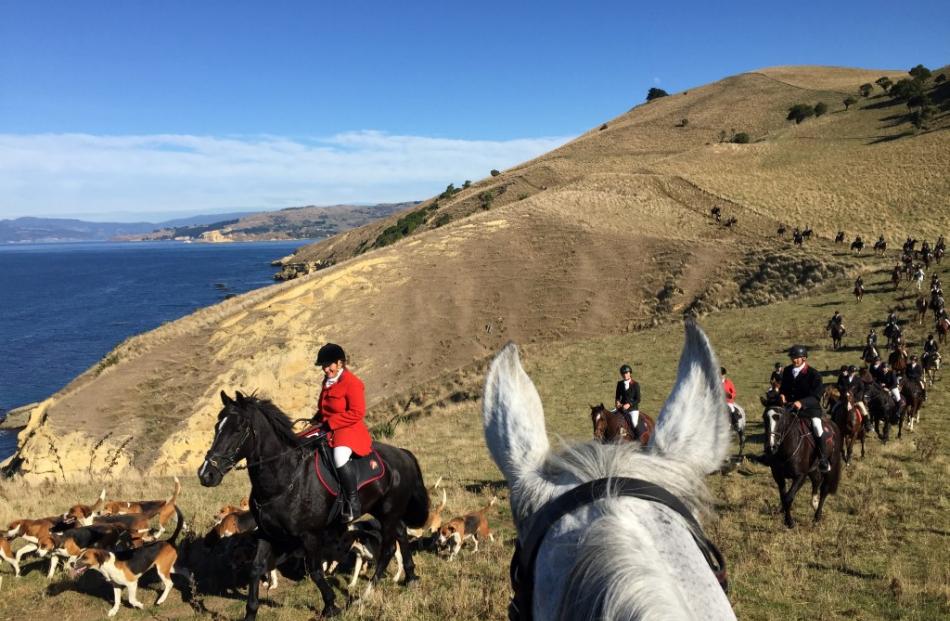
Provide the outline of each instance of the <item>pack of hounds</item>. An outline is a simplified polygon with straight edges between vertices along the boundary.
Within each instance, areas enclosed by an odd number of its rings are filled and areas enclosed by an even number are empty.
[[[213,517],[213,525],[202,538],[190,533],[178,502],[181,486],[177,476],[172,494],[165,499],[142,501],[107,500],[105,488],[92,505],[75,504],[63,513],[38,519],[16,519],[0,535],[0,559],[11,566],[15,576],[20,577],[23,564],[35,557],[40,564],[48,560],[47,578],[52,579],[61,565],[73,579],[78,579],[89,570],[94,570],[113,588],[113,605],[107,614],[111,617],[118,613],[124,588],[130,607],[143,608],[137,592],[140,579],[154,568],[162,587],[155,604],[161,606],[174,586],[171,576],[178,575],[189,581],[182,593],[197,585],[210,586],[209,591],[231,590],[246,586],[248,569],[254,555],[256,523],[246,497],[236,504],[222,506]],[[428,518],[423,528],[409,530],[410,544],[421,550],[429,550],[454,562],[465,545],[477,552],[481,543],[494,541],[487,516],[498,499],[494,496],[482,508],[448,519],[442,518],[448,502],[440,477],[430,491],[441,498],[432,504]],[[351,523],[333,554],[334,560],[323,567],[328,574],[340,573],[348,576],[347,588],[355,588],[360,577],[368,575],[380,554],[381,526],[373,517]],[[269,591],[278,588],[279,573],[276,567],[270,569],[262,583]],[[395,582],[404,574],[397,543]],[[280,568],[291,576],[302,577],[302,568],[295,569],[291,564]],[[171,535],[164,537],[172,522]]]

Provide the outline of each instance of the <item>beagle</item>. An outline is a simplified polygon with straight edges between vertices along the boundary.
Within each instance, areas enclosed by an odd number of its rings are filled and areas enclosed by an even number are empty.
[[[252,513],[248,510],[237,509],[228,513],[212,527],[205,537],[204,542],[207,547],[215,547],[221,540],[238,535],[249,533],[257,529],[256,521]],[[278,574],[276,566],[268,572],[268,578],[263,581],[269,590],[276,589],[278,584]],[[231,506],[224,506],[218,515],[228,508],[234,508]],[[240,505],[244,507],[249,499],[244,499]]]
[[[93,520],[99,513],[106,496],[106,490],[103,488],[95,503],[91,505],[77,504],[70,508],[63,516],[66,521],[70,521],[81,526],[88,526],[92,525]]]
[[[455,558],[465,541],[472,541],[474,545],[474,551],[478,551],[479,542],[486,539],[494,542],[494,537],[490,530],[486,514],[489,509],[497,502],[497,497],[493,496],[489,504],[480,510],[458,517],[454,518],[440,528],[437,544],[441,549],[451,545],[450,561]]]
[[[382,527],[380,522],[374,518],[360,520],[350,524],[342,536],[335,554],[338,558],[324,567],[326,573],[331,574],[341,565],[345,567],[352,561],[352,575],[347,585],[349,589],[355,586],[359,576],[377,562],[380,556],[382,540]],[[396,563],[396,572],[393,578],[393,582],[398,582],[404,575],[404,568],[399,541],[395,543],[394,559]]]
[[[214,517],[214,524],[217,525],[227,516],[232,513],[246,512],[250,510],[249,497],[244,497],[240,502],[238,506],[230,505],[226,505],[222,506]]]
[[[181,489],[179,479],[175,477],[175,489],[171,496],[164,500],[138,501],[111,501],[104,503],[100,516],[108,516],[130,514],[143,514],[149,519],[158,515],[159,529],[155,536],[160,537],[165,531],[165,525],[177,511],[176,502]]]
[[[68,529],[71,525],[65,521],[62,515],[37,519],[22,519],[11,522],[7,527],[6,538],[10,541],[19,537],[24,539],[29,543],[16,551],[15,558],[16,567],[20,565],[22,556],[35,551],[40,558],[44,558],[53,548],[51,534],[54,532]],[[56,565],[56,559],[52,558],[48,576],[52,578]]]
[[[184,517],[176,506],[177,522],[173,535],[167,540],[152,542],[138,548],[116,551],[93,548],[88,548],[80,554],[75,566],[74,577],[78,577],[89,569],[94,569],[104,576],[113,586],[114,604],[107,614],[111,617],[116,615],[120,607],[122,586],[127,589],[129,604],[136,608],[143,608],[143,604],[137,599],[138,579],[154,566],[164,587],[155,604],[160,605],[165,601],[173,585],[170,574],[176,573],[187,576],[190,572],[175,566],[178,554],[174,544],[184,525]]]

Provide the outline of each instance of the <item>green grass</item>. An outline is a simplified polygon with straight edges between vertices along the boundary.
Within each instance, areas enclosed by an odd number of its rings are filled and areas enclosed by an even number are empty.
[[[732,590],[729,596],[740,619],[872,619],[931,620],[950,616],[950,503],[946,482],[950,467],[945,449],[950,445],[948,379],[932,389],[918,429],[885,446],[869,438],[866,457],[846,468],[838,494],[828,499],[822,524],[813,526],[807,489],[795,502],[796,530],[783,527],[776,488],[766,467],[747,462],[724,475],[708,477],[720,518],[705,526],[728,560]],[[386,583],[364,602],[351,604],[342,619],[503,619],[508,596],[507,571],[514,535],[503,479],[484,448],[478,403],[462,402],[396,427],[390,442],[415,452],[430,483],[441,475],[448,494],[448,516],[483,506],[494,492],[502,499],[490,515],[497,542],[476,554],[465,549],[454,563],[426,552],[416,555],[421,582],[409,589]],[[774,360],[784,360],[784,349],[794,341],[811,347],[810,364],[833,373],[841,364],[856,363],[868,325],[882,320],[895,302],[883,271],[864,277],[870,293],[857,305],[850,294],[850,279],[840,278],[834,290],[800,300],[717,313],[700,319],[723,363],[727,367],[750,418],[748,452],[762,451],[758,395],[764,390]],[[619,364],[630,361],[643,388],[643,410],[655,417],[671,387],[682,342],[682,326],[671,324],[642,332],[581,342],[526,347],[522,355],[544,404],[551,437],[585,441],[591,434],[588,405],[611,401]],[[51,618],[83,620],[103,617],[112,593],[95,575],[75,586],[64,574],[47,583],[44,562],[28,566],[24,578],[14,579],[5,565],[0,600],[0,619]],[[0,484],[0,522],[58,512],[78,501],[91,502],[103,483],[27,485],[3,480]],[[203,533],[218,505],[235,502],[248,491],[245,472],[229,474],[222,487],[207,491],[187,476],[180,502],[192,527]],[[311,618],[321,601],[310,583],[283,581],[262,606],[260,619],[291,620]],[[161,608],[154,608],[155,582],[140,591],[144,612],[122,607],[118,619],[178,618],[196,615],[176,591]],[[170,479],[107,481],[110,497],[165,497],[171,487]],[[204,596],[208,619],[241,618],[244,604],[241,598]],[[848,330],[843,351],[833,352],[823,326],[836,308],[843,313]],[[910,323],[905,331],[916,352],[930,322],[921,327]],[[913,299],[896,300],[901,318],[910,318]],[[943,266],[942,279],[950,282],[950,266]]]

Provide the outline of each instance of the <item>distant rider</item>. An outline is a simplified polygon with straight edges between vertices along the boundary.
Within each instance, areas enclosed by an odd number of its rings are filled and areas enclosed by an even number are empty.
[[[727,371],[725,367],[720,368],[722,379],[722,383],[726,398],[727,408],[731,423],[734,428],[738,425],[738,414],[735,403],[736,389],[734,384],[731,379],[727,377]]]
[[[782,403],[788,405],[792,411],[804,418],[810,419],[812,431],[819,458],[818,467],[820,472],[827,473],[831,470],[826,443],[826,436],[822,424],[821,398],[823,393],[823,383],[819,372],[807,364],[808,351],[803,345],[794,345],[788,351],[792,363],[783,370],[780,390]]]
[[[619,370],[621,378],[616,387],[615,396],[615,402],[616,408],[622,412],[627,418],[634,435],[635,440],[639,438],[640,432],[639,424],[640,422],[639,412],[640,394],[640,387],[639,383],[632,379],[632,367],[628,364],[623,364]]]

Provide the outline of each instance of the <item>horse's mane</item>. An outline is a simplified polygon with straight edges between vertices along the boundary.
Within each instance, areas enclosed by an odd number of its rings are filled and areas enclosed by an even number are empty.
[[[571,621],[590,618],[639,619],[645,611],[668,611],[668,615],[660,614],[659,618],[675,616],[676,612],[688,608],[683,599],[687,596],[678,589],[666,566],[651,562],[657,555],[642,553],[656,546],[638,526],[628,507],[609,501],[602,518],[594,522],[578,543],[575,565],[563,596],[571,605],[561,607],[560,621]],[[702,473],[684,461],[655,455],[637,445],[587,443],[564,445],[560,451],[549,453],[541,468],[541,477],[557,484],[578,484],[584,481],[606,477],[629,477],[647,480],[665,488],[684,503],[693,515],[700,519],[711,515],[711,501]],[[528,512],[549,500],[543,485],[520,486],[519,511]]]
[[[257,397],[255,394],[245,396],[245,400],[248,408],[254,408],[261,414],[270,425],[279,438],[291,446],[300,446],[300,439],[293,430],[291,421],[282,410],[279,409],[273,402],[268,399]]]

